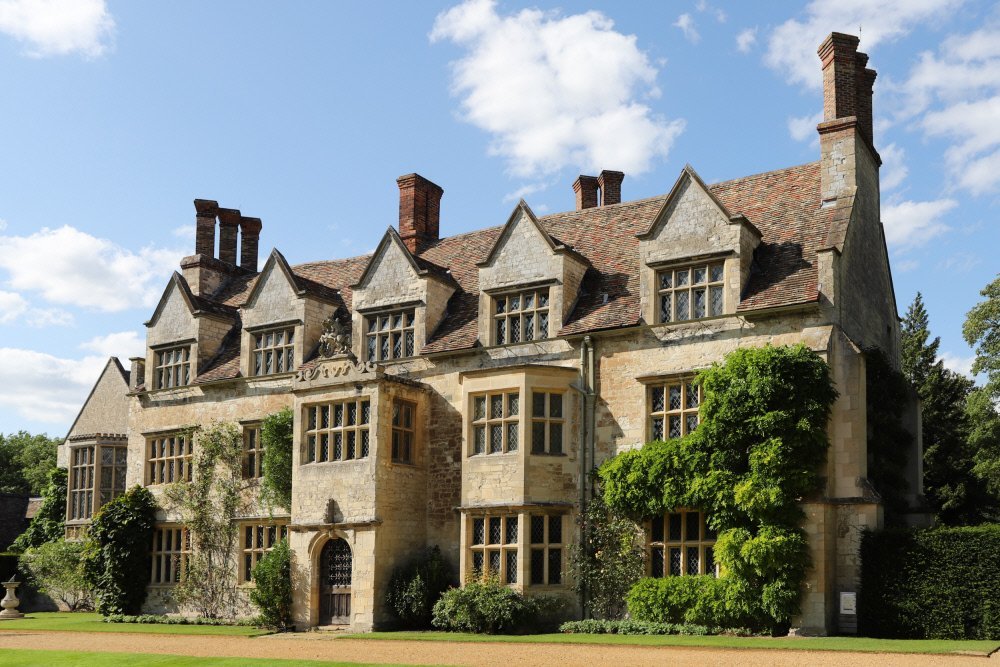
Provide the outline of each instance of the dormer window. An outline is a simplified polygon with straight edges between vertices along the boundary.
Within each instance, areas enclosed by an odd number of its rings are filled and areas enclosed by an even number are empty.
[[[191,381],[190,345],[183,345],[156,351],[156,363],[154,371],[154,389],[164,389],[189,385]]]
[[[287,373],[294,371],[294,327],[289,327],[270,330],[254,334],[253,367],[253,375],[257,376]]]
[[[493,297],[494,315],[493,328],[495,345],[513,344],[549,338],[549,287],[498,295]]]
[[[366,353],[368,361],[385,361],[415,356],[414,309],[410,308],[377,314],[366,317]]]
[[[662,323],[684,321],[722,315],[724,311],[724,280],[723,261],[708,263],[701,263],[661,270],[657,272],[657,281],[659,301],[658,321]]]

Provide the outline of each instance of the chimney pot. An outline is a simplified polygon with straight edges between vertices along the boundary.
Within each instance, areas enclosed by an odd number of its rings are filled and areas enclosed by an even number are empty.
[[[584,175],[580,175],[573,184],[573,189],[576,195],[576,210],[578,211],[598,206],[598,178],[593,176]]]
[[[399,189],[399,235],[412,254],[418,252],[434,241],[439,240],[440,204],[444,189],[416,173],[412,173],[398,177],[397,182]]]
[[[194,204],[196,211],[196,242],[195,253],[214,258],[216,217],[219,208],[217,202],[213,200],[194,199]]]
[[[238,228],[240,224],[241,216],[240,211],[236,209],[222,208],[218,208],[218,217],[220,234],[219,241],[219,254],[218,259],[234,266],[237,264],[237,254]]]
[[[260,218],[240,216],[239,223],[241,235],[240,252],[240,267],[246,270],[257,273],[259,236],[262,227],[262,222]]]
[[[617,204],[621,203],[621,185],[625,176],[624,172],[616,171],[603,170],[597,180],[601,195],[601,206]]]
[[[824,95],[824,122],[857,115],[857,100],[858,88],[856,72],[858,63],[857,52],[859,40],[856,36],[833,32],[824,41],[817,50],[822,63]]]

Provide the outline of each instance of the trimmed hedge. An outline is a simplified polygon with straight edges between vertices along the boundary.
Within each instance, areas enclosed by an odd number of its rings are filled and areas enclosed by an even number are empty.
[[[629,619],[619,620],[587,619],[580,621],[572,621],[564,623],[558,628],[561,633],[639,635],[691,635],[700,636],[724,634],[740,636],[752,636],[752,632],[747,629],[725,629],[717,627],[704,625],[648,622]]]
[[[152,614],[133,615],[111,614],[103,619],[104,623],[127,624],[151,624],[174,625],[230,626],[249,627],[260,627],[255,619],[242,619],[238,620],[196,617],[158,615]]]
[[[859,628],[863,634],[874,637],[927,639],[1000,639],[1000,525],[989,524],[975,527],[924,529],[895,529],[864,533],[861,545],[861,594],[859,598]]]

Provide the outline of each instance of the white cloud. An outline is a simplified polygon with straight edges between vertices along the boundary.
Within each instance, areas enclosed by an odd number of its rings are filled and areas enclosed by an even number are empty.
[[[636,44],[636,37],[616,32],[612,20],[596,10],[568,16],[529,8],[510,15],[499,15],[493,0],[469,0],[438,15],[429,38],[433,42],[448,40],[466,48],[466,54],[453,64],[453,90],[461,99],[464,120],[492,134],[491,153],[505,158],[510,172],[519,177],[535,178],[572,166],[582,170],[619,169],[633,174],[648,171],[655,159],[664,158],[683,128],[683,121],[663,119],[640,99],[659,96],[656,84],[657,70]]]
[[[895,264],[894,273],[904,273],[912,271],[919,267],[919,262],[913,259],[899,261],[894,263]]]
[[[973,253],[962,252],[958,252],[938,262],[937,267],[938,271],[945,271],[955,273],[966,273],[970,271],[975,267],[982,263],[982,259]]]
[[[811,140],[818,143],[817,125],[822,121],[823,115],[822,111],[815,114],[801,117],[790,117],[787,122],[790,136],[796,141],[802,141]]]
[[[195,225],[182,225],[172,229],[172,235],[180,239],[193,241],[195,239],[196,231]]]
[[[941,360],[945,367],[955,372],[960,373],[968,377],[973,377],[971,370],[976,357],[972,355],[964,357],[950,352],[944,352],[939,355],[940,362]]]
[[[880,188],[883,193],[900,186],[908,174],[908,167],[905,161],[905,149],[892,143],[880,149],[879,153],[882,159],[882,167],[880,173]]]
[[[0,409],[12,409],[25,419],[61,425],[68,428],[108,359],[95,356],[88,356],[78,360],[61,358],[49,354],[17,348],[0,348]]]
[[[27,314],[25,318],[28,325],[34,327],[41,328],[57,326],[71,326],[75,321],[73,314],[65,310],[57,308],[47,308],[41,309],[33,308]]]
[[[949,229],[940,219],[947,213],[958,205],[952,198],[922,202],[904,201],[882,206],[882,217],[887,243],[892,250],[903,250],[920,245]]]
[[[26,44],[28,56],[39,57],[79,53],[89,58],[95,58],[104,54],[110,47],[116,25],[104,0],[0,0],[0,31]]]
[[[80,348],[97,354],[105,358],[115,356],[123,361],[129,358],[144,355],[145,351],[145,337],[135,331],[124,331],[96,337],[79,345]]]
[[[755,26],[754,28],[747,28],[741,31],[736,37],[737,48],[742,53],[748,53],[756,43],[758,30]]]
[[[28,309],[28,303],[21,295],[15,292],[4,291],[0,291],[0,324],[4,324],[12,322],[22,315]]]
[[[531,194],[542,191],[549,187],[553,183],[541,182],[527,184],[504,196],[503,201],[504,203],[513,202],[517,202]]]
[[[45,228],[29,236],[0,236],[0,267],[8,272],[6,283],[16,290],[37,292],[47,301],[57,304],[67,304],[107,312],[113,312],[135,307],[148,307],[156,303],[167,279],[182,255],[181,251],[149,247],[133,252],[108,240],[95,237],[69,226],[56,229]]]
[[[772,68],[784,73],[789,83],[802,85],[814,89],[821,88],[820,64],[816,52],[822,40],[832,31],[861,35],[861,50],[868,52],[882,42],[895,40],[905,35],[919,23],[947,14],[962,4],[963,0],[883,0],[879,2],[868,0],[814,0],[806,7],[803,19],[790,19],[774,29],[770,36],[764,62]]]
[[[698,43],[700,40],[700,35],[697,31],[693,17],[687,13],[683,13],[678,18],[676,22],[672,24],[675,27],[679,28],[682,32],[687,40],[693,43]]]
[[[0,232],[4,231],[7,227],[7,221],[1,218],[0,219]]]

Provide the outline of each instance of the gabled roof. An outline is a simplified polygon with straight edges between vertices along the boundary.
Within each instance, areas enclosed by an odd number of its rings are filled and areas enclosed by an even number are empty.
[[[277,249],[273,249],[256,279],[252,284],[241,307],[246,307],[254,301],[264,282],[263,276],[272,274],[275,268],[281,271],[287,282],[298,297],[310,296],[326,302],[339,303],[338,290],[296,275],[291,268],[282,254]]]
[[[87,412],[98,388],[107,375],[111,374],[109,379],[120,380],[122,390],[120,398],[124,404],[129,387],[130,373],[124,369],[117,357],[111,356],[105,365],[101,373],[96,380],[67,432],[66,441],[70,438],[80,421],[82,416]],[[125,434],[127,426],[127,410],[126,408],[125,420],[120,423],[105,423],[98,431],[109,434],[116,433]],[[101,411],[106,415],[109,411]]]
[[[762,237],[755,253],[752,272],[738,308],[739,312],[813,302],[818,300],[817,252],[825,247],[838,219],[831,209],[820,207],[820,162],[815,162],[706,186],[691,167],[686,167],[670,192],[676,193],[682,178],[691,179],[708,192],[733,223],[752,225]],[[639,279],[639,236],[648,232],[670,198],[670,193],[651,198],[531,218],[556,246],[565,246],[589,262],[576,304],[558,334],[570,335],[636,325],[640,322]],[[418,270],[448,277],[456,286],[441,325],[430,335],[422,354],[470,349],[478,344],[479,262],[491,256],[507,225],[486,228],[433,241],[417,253],[406,253]],[[287,267],[301,286],[307,280],[334,292],[343,308],[352,309],[354,286],[361,284],[379,251],[373,255],[318,261]],[[233,346],[225,346],[200,374],[198,381],[221,380],[238,376],[239,336],[235,336]],[[245,303],[260,277],[233,277],[211,297],[214,302],[234,310]],[[388,232],[379,246],[400,241],[394,229]]]
[[[559,254],[570,254],[583,263],[589,264],[586,258],[575,252],[572,248],[557,240],[547,232],[526,202],[522,197],[511,213],[485,258],[477,264],[481,268],[490,266],[508,238],[513,227],[522,217],[528,220],[545,241],[552,252]]]
[[[736,223],[745,225],[760,238],[763,234],[741,213],[733,214],[705,183],[690,164],[686,164],[679,175],[663,203],[661,209],[654,218],[647,230],[637,235],[641,239],[645,240],[654,237],[659,230],[666,221],[665,213],[678,197],[684,185],[689,182],[693,182],[695,186],[701,189],[718,208],[721,214],[731,223]]]
[[[361,275],[355,284],[351,285],[351,289],[359,289],[367,281],[391,244],[401,251],[414,272],[421,277],[432,277],[450,283],[455,283],[448,269],[418,257],[413,254],[406,245],[394,227],[388,227],[386,232],[376,249],[368,261]]]
[[[235,317],[235,312],[234,308],[213,299],[201,297],[194,294],[181,274],[175,271],[172,275],[150,319],[144,325],[148,327],[155,324],[169,299],[169,295],[172,289],[176,289],[181,295],[190,313],[194,316],[206,315],[228,319]]]

